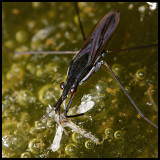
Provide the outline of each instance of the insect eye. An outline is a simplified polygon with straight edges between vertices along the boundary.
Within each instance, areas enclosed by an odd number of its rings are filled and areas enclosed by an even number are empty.
[[[70,93],[73,94],[77,91],[77,88],[75,87],[70,89]]]
[[[64,83],[63,81],[60,85],[60,87],[63,91],[64,87]]]

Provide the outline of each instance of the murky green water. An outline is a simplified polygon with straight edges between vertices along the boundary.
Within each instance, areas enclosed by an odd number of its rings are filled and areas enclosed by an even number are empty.
[[[101,140],[106,136],[107,137],[101,145],[95,145],[86,138],[79,139],[79,135],[75,141],[72,131],[66,128],[68,135],[63,134],[60,149],[56,152],[52,152],[49,148],[53,141],[56,130],[56,124],[52,119],[48,119],[43,123],[34,121],[39,119],[46,113],[49,103],[52,107],[60,96],[61,92],[59,85],[62,81],[65,81],[67,69],[73,56],[71,55],[15,55],[3,50],[2,57],[2,145],[3,157],[107,157],[132,157],[136,158],[141,157],[158,157],[158,130],[142,119],[113,79],[109,72],[104,66],[85,84],[79,87],[71,108],[78,105],[87,99],[92,100],[95,104],[93,108],[85,114],[92,116],[92,121],[84,117],[75,118],[71,120],[88,132],[90,132]],[[75,13],[73,3],[55,3],[3,3],[2,8],[2,46],[15,51],[33,51],[78,50],[82,45],[83,41]],[[86,35],[88,35],[100,18],[110,11],[119,10],[121,14],[119,25],[109,44],[107,49],[117,49],[155,43],[158,43],[158,8],[154,9],[146,3],[79,3],[80,13]],[[158,103],[158,52],[157,47],[151,48],[141,49],[128,52],[114,53],[106,55],[104,59],[106,60],[135,101],[143,113],[152,121],[157,124],[158,115],[157,111]]]

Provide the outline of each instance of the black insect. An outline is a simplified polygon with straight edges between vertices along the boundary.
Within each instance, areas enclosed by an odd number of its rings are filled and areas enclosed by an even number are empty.
[[[66,81],[61,83],[60,86],[63,91],[61,96],[53,109],[47,114],[42,118],[44,118],[55,109],[60,115],[60,111],[61,105],[66,98],[71,94],[70,99],[65,111],[64,115],[68,118],[73,117],[84,115],[84,113],[83,113],[76,115],[67,115],[68,111],[70,107],[75,94],[77,90],[79,85],[81,85],[88,80],[91,76],[92,75],[99,70],[102,64],[103,64],[109,69],[113,76],[120,86],[131,102],[142,117],[152,125],[157,128],[158,128],[158,126],[154,124],[154,123],[144,116],[144,115],[137,106],[133,100],[129,95],[122,85],[118,80],[113,72],[105,61],[101,60],[105,53],[111,51],[106,51],[104,50],[107,44],[112,36],[118,25],[120,19],[120,15],[119,11],[114,11],[116,12],[110,12],[104,16],[94,28],[86,40],[84,34],[81,23],[79,17],[79,21],[83,36],[84,40],[85,40],[79,52],[74,56],[68,69]],[[118,50],[116,51],[129,50],[140,48],[151,47],[152,47],[157,45],[156,44],[144,46]],[[78,7],[77,9],[76,7],[77,13],[79,15]]]
[[[65,111],[65,116],[68,117],[67,114],[68,111],[74,96],[77,90],[79,85],[83,84],[92,74],[98,71],[100,67],[103,63],[104,62],[100,60],[103,55],[103,51],[108,42],[115,30],[118,24],[119,20],[119,12],[110,12],[109,14],[105,15],[102,19],[95,27],[91,33],[85,41],[82,47],[78,53],[76,54],[71,62],[70,66],[68,70],[66,82],[61,82],[61,87],[63,90],[62,96],[60,98],[56,106],[56,110],[60,110],[60,106],[65,99],[71,94],[71,97],[69,102]]]

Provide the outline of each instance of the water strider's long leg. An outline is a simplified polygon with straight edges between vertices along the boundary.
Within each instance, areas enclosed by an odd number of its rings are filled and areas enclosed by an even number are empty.
[[[70,118],[77,117],[85,115],[84,113],[79,113],[81,114],[71,115],[67,115],[64,117]]]
[[[65,54],[63,55],[73,54],[73,55],[78,53],[78,51],[36,51],[38,52],[34,51],[18,52],[16,52],[5,47],[2,47],[2,50],[6,52],[9,52],[15,54],[21,54],[19,55],[26,54]],[[139,49],[154,47],[158,46],[158,44],[149,44],[151,45],[146,45],[133,47],[121,49],[111,50],[105,50],[104,53],[114,53],[118,52],[127,51]]]
[[[79,113],[81,114],[71,115],[67,115],[64,117],[68,118],[72,118],[76,117],[85,116],[91,120],[92,122],[92,118],[89,116],[83,113]]]
[[[158,126],[151,121],[147,118],[146,118],[139,108],[137,106],[133,100],[124,88],[123,86],[119,81],[111,69],[108,64],[104,61],[103,64],[108,68],[112,75],[119,85],[129,99],[130,101],[138,112],[142,117],[144,119],[152,125],[158,129]]]
[[[66,109],[64,115],[66,118],[71,118],[76,117],[83,116],[83,115],[89,118],[90,118],[90,117],[83,113],[78,114],[74,115],[67,115],[68,112],[72,102],[75,94],[74,93],[71,97]]]
[[[2,47],[2,49],[3,51],[15,54],[19,55],[32,54],[63,54],[64,55],[73,54],[73,55],[78,53],[78,51],[27,51],[17,52],[12,50],[5,47]]]
[[[106,50],[103,52],[108,53],[115,53],[124,51],[128,51],[133,50],[146,48],[155,47],[159,45],[157,44],[149,44],[151,45],[147,45],[132,47],[122,49],[110,50]]]
[[[79,24],[81,31],[84,41],[86,40],[86,39],[83,27],[81,21],[80,17],[79,12],[78,2],[74,2],[74,5],[78,19]]]

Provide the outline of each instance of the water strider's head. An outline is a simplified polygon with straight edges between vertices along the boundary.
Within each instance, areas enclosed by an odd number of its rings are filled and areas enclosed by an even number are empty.
[[[61,96],[58,101],[55,107],[56,107],[56,110],[59,110],[61,105],[65,99],[67,99],[70,94],[71,96],[70,100],[68,104],[71,105],[72,98],[75,93],[76,93],[77,89],[78,86],[73,84],[70,82],[71,83],[62,82],[60,85],[60,87],[63,91]]]

